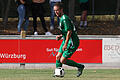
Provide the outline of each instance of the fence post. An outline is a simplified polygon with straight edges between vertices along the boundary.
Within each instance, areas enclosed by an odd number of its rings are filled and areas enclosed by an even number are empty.
[[[7,25],[8,19],[8,15],[11,3],[11,0],[8,0],[7,5],[5,12],[4,21],[3,19],[4,31]]]
[[[75,21],[75,15],[74,17],[75,13],[74,14],[75,10],[75,0],[69,0],[68,9],[69,9],[69,13],[68,13],[70,18],[74,21]]]
[[[118,20],[117,22],[119,13],[120,5],[120,0],[117,0],[117,5],[115,17],[114,21],[115,23],[115,28],[118,24]]]
[[[25,63],[20,63],[20,69],[25,69]]]
[[[92,0],[92,22],[94,25],[94,0]]]
[[[21,34],[20,35],[22,39],[25,39],[26,37],[26,31],[21,31]],[[25,69],[25,63],[20,63],[20,67],[21,69]]]

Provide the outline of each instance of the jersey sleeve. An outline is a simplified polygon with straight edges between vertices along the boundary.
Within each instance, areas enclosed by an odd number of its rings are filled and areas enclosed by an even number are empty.
[[[66,31],[71,30],[72,30],[72,25],[69,19],[64,19],[63,22],[63,26],[64,26]]]

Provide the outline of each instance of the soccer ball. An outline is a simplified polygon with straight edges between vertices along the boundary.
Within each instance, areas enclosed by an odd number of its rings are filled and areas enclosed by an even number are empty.
[[[57,77],[64,77],[64,75],[65,73],[63,68],[61,67],[57,68],[56,68],[54,73],[56,74],[53,74]]]

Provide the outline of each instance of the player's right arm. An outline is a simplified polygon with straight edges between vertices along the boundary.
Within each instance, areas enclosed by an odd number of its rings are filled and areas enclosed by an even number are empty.
[[[56,36],[56,40],[60,40],[62,38],[62,34]]]

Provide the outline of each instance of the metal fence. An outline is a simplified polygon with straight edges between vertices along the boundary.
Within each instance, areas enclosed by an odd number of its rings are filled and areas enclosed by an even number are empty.
[[[94,14],[97,15],[108,15],[115,14],[117,6],[117,0],[89,0],[89,8],[88,13],[89,15],[93,14],[93,8],[94,10]],[[17,15],[17,11],[16,7],[15,0],[10,0],[9,8],[8,16],[11,17],[16,17]],[[8,2],[9,0],[0,0],[0,17],[4,16],[7,8],[8,6]],[[80,15],[81,13],[80,5],[78,1],[76,0],[75,1],[75,15]],[[49,0],[46,0],[45,4],[44,5],[44,6],[46,10],[45,16],[49,16],[50,14]],[[69,14],[68,13],[68,6],[69,0],[62,0],[63,4],[64,2],[65,13]],[[74,5],[71,5],[71,9],[73,6]]]

